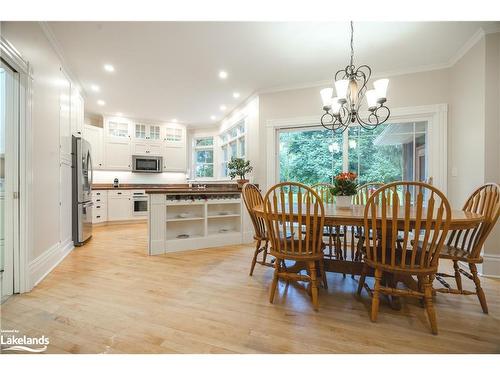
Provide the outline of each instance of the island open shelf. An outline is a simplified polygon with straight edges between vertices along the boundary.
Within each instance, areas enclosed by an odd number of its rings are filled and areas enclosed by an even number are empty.
[[[241,244],[243,240],[242,231],[242,202],[239,192],[235,194],[204,194],[185,196],[173,196],[167,193],[149,193],[148,231],[149,235],[149,254],[154,255],[178,251],[237,244]]]

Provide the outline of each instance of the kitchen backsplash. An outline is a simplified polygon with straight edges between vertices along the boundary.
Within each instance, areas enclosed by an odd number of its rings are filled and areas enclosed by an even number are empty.
[[[186,173],[180,173],[169,172],[159,173],[134,173],[126,171],[110,171],[94,170],[93,183],[99,184],[100,183],[113,183],[114,178],[118,178],[120,183],[129,183],[152,184],[182,183],[186,183]]]

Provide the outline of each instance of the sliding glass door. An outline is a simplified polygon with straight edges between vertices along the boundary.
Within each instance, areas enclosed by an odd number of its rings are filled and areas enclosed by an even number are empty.
[[[335,134],[321,127],[307,127],[284,129],[278,131],[277,151],[279,164],[278,169],[279,181],[293,181],[309,184],[320,182],[331,182],[333,176],[343,171],[352,171],[358,174],[360,184],[371,182],[380,182],[385,183],[404,180],[409,181],[424,181],[428,179],[427,122],[405,122],[407,123],[384,124],[373,130],[366,130],[358,126],[353,126],[347,131],[342,134]]]
[[[14,291],[14,255],[18,245],[18,177],[18,162],[19,100],[19,85],[18,74],[7,65],[0,61],[0,303],[9,297]]]

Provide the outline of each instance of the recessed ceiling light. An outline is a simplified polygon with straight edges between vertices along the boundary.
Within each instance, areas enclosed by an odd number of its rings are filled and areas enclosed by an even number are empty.
[[[226,79],[228,77],[228,73],[225,71],[221,70],[220,72],[219,70],[219,78],[222,79]]]
[[[106,104],[105,101],[101,100],[98,100],[97,103],[99,106],[104,106]]]
[[[98,85],[92,84],[90,87],[92,91],[97,92],[101,91],[100,90],[100,87]]]
[[[239,98],[240,97],[240,93],[236,92],[234,92],[233,95],[234,98]]]
[[[221,111],[225,111],[227,109],[225,105],[222,105],[219,107]]]
[[[124,115],[123,114],[122,112],[118,112],[117,111],[116,116],[120,117]]]
[[[105,64],[104,67],[104,69],[108,72],[114,72],[115,69],[114,69],[113,65],[109,64]]]
[[[179,121],[175,118],[170,121],[176,123]]]
[[[216,116],[212,115],[210,117],[211,120],[216,120]]]

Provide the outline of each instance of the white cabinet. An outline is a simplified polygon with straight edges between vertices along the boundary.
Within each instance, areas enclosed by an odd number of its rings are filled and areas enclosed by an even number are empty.
[[[106,169],[113,170],[131,170],[131,156],[130,143],[128,139],[123,140],[115,139],[107,139],[105,143],[105,148],[104,152],[105,158],[104,164]]]
[[[111,139],[126,140],[130,141],[131,135],[132,134],[131,123],[129,120],[123,118],[109,117],[104,117],[104,133],[105,138]]]
[[[92,218],[92,223],[101,223],[107,221],[107,190],[96,190],[92,192],[93,211]]]
[[[98,127],[89,125],[84,125],[83,132],[83,138],[89,142],[91,146],[91,154],[93,166],[94,169],[104,169],[103,146],[103,128]]]
[[[162,156],[162,143],[160,142],[138,142],[136,141],[133,145],[133,155],[143,155],[141,156],[147,155]]]
[[[164,126],[164,136],[165,144],[163,152],[163,170],[169,172],[185,172],[187,169],[187,162],[186,131],[185,127],[169,124]]]
[[[134,138],[138,140],[155,140],[160,141],[161,139],[161,129],[160,125],[150,125],[139,123],[135,123],[134,134]]]
[[[107,204],[107,209],[108,221],[129,220],[132,218],[132,196],[130,191],[122,190],[115,190],[111,191],[108,191]]]
[[[79,136],[83,134],[84,122],[84,101],[80,93],[80,91],[75,88],[72,88],[71,97],[71,130],[73,135]]]
[[[167,171],[176,172],[183,172],[187,170],[187,156],[186,147],[176,147],[166,146],[164,150],[163,161],[163,170],[169,172]]]

